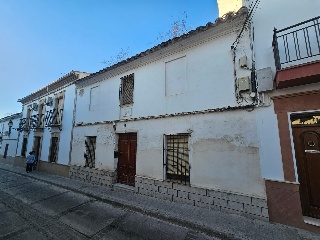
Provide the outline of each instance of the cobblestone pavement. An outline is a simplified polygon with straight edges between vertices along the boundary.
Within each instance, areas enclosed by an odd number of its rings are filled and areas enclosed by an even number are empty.
[[[0,239],[30,239],[34,240],[55,239],[131,239],[204,239],[217,239],[189,229],[122,208],[117,208],[106,203],[99,202],[92,198],[58,187],[9,172],[0,171]]]
[[[82,203],[93,209],[99,209],[97,205],[98,201],[114,206],[126,213],[122,216],[116,217],[117,221],[104,223],[108,226],[98,231],[98,235],[93,235],[98,239],[126,239],[124,236],[130,232],[130,239],[139,239],[140,229],[150,233],[150,239],[180,239],[176,238],[168,237],[172,231],[170,230],[159,231],[157,225],[166,230],[166,224],[172,223],[186,228],[175,228],[182,233],[178,236],[188,239],[206,239],[206,235],[198,235],[198,232],[202,232],[217,239],[235,239],[298,240],[305,239],[320,240],[320,235],[299,229],[275,223],[245,217],[234,214],[230,214],[179,203],[154,198],[115,188],[114,189],[101,186],[94,186],[88,183],[78,181],[37,171],[27,174],[24,168],[19,167],[8,164],[3,164],[0,157],[0,177],[8,173],[13,174],[17,178],[11,183],[1,183],[0,191],[7,195],[19,197],[19,201],[30,206],[33,209],[55,219],[58,218],[60,223],[73,229],[82,237],[84,236],[88,238],[92,232],[82,233],[87,226],[81,222],[75,222],[71,224],[74,219],[82,218],[87,215],[89,219],[94,217],[80,207]],[[31,181],[39,183],[45,183],[52,188],[44,193],[38,185],[33,185],[35,189],[32,193],[27,193],[23,194],[25,181]],[[1,187],[12,184],[19,184],[20,177],[25,180],[20,186],[12,187],[5,190]],[[138,225],[129,225],[128,218],[134,223],[145,223]],[[60,192],[53,193],[55,189],[59,189]],[[136,220],[132,221],[132,216],[136,216]],[[2,227],[0,221],[0,237]],[[187,228],[190,230],[186,232],[182,230]],[[41,199],[42,195],[48,199]],[[30,200],[22,196],[29,196]],[[75,193],[77,197],[72,197]],[[78,230],[82,227],[82,232]],[[106,238],[102,235],[106,234]]]

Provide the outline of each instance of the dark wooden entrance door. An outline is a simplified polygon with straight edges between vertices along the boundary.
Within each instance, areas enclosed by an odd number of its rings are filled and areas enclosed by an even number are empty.
[[[39,160],[40,156],[41,144],[41,137],[34,137],[34,144],[33,149],[35,152],[36,160]]]
[[[133,186],[135,185],[136,165],[136,160],[137,138],[137,134],[135,133],[126,133],[124,134],[119,134],[118,149],[119,154],[118,159],[118,182],[124,184],[128,185]]]
[[[4,152],[3,158],[6,158],[8,150],[9,144],[6,144]]]
[[[41,155],[40,157],[41,145],[41,137],[34,137],[33,149],[35,152],[36,161],[34,162],[33,169],[35,170],[40,162],[40,160],[39,162]]]
[[[300,194],[302,206],[303,214],[305,216],[307,216],[320,219],[320,126],[305,126],[293,126],[293,134],[294,142],[297,164],[298,178],[300,183]]]

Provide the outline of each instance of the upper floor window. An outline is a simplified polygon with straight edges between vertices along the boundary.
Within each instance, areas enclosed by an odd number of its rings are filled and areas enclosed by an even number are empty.
[[[187,92],[187,88],[186,67],[186,56],[179,58],[165,63],[165,94],[166,96],[170,96],[185,93]]]
[[[121,84],[119,92],[120,105],[122,105],[133,104],[133,100],[134,84],[134,73],[130,74],[121,78]]]
[[[100,86],[95,86],[90,89],[90,102],[89,109],[90,111],[94,111],[99,110],[100,102]]]
[[[37,127],[42,128],[44,127],[44,117],[46,113],[46,106],[44,102],[44,100],[43,100],[39,102],[38,109],[38,122]]]
[[[31,117],[32,109],[32,105],[28,105],[30,106],[27,106],[26,123],[26,126],[25,126],[28,130],[31,126]]]
[[[64,102],[64,91],[54,95],[54,108],[52,118],[52,125],[61,125],[62,123],[62,118]]]

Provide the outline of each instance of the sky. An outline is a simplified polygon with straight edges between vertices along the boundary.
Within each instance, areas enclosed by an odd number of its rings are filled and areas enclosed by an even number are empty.
[[[148,49],[160,43],[157,39],[169,30],[174,21],[185,19],[187,28],[191,30],[204,25],[208,22],[214,22],[218,16],[216,0],[0,0],[0,118],[19,112],[22,106],[17,100],[22,98],[54,81],[73,70],[94,73],[106,67],[105,61],[109,61],[116,56],[123,50],[132,56]]]

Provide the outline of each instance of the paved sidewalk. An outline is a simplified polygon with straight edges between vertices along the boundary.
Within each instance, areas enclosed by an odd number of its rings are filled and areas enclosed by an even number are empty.
[[[24,168],[19,167],[8,164],[0,163],[0,170],[10,171],[22,175],[89,196],[103,202],[109,203],[117,207],[125,208],[167,221],[189,227],[195,230],[204,232],[215,237],[223,239],[271,239],[278,240],[320,239],[320,234],[316,234],[299,229],[282,225],[244,217],[232,214],[228,214],[220,212],[212,211],[192,206],[154,198],[141,195],[125,190],[113,189],[104,187],[96,186],[86,183],[58,176],[36,171],[30,173],[26,173]]]

